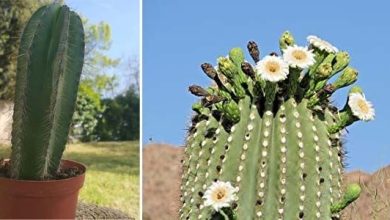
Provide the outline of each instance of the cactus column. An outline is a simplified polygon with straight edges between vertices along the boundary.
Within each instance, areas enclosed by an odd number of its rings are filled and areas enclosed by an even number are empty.
[[[25,28],[21,39],[17,70],[15,105],[13,119],[11,167],[11,177],[19,179],[44,179],[52,177],[57,172],[67,139],[74,108],[84,56],[84,32],[80,17],[66,6],[58,4],[51,4],[41,8],[34,13]]]
[[[265,219],[269,220],[282,219],[325,219],[338,218],[338,212],[358,197],[360,190],[359,186],[353,185],[343,192],[341,187],[343,163],[343,149],[340,142],[340,131],[359,119],[372,119],[374,114],[371,104],[365,100],[360,88],[352,87],[346,106],[340,111],[330,104],[330,95],[338,89],[356,82],[357,72],[348,66],[349,59],[341,59],[347,53],[339,51],[327,42],[313,36],[309,37],[309,48],[297,47],[290,33],[285,32],[280,39],[280,43],[283,59],[274,53],[260,60],[258,48],[254,41],[247,44],[250,54],[257,64],[255,68],[244,60],[243,52],[238,47],[231,50],[228,57],[218,58],[218,68],[214,69],[211,64],[203,64],[202,68],[208,77],[214,80],[216,85],[205,89],[198,86],[190,86],[190,92],[201,97],[201,101],[192,106],[195,113],[188,134],[183,165],[180,219]],[[235,187],[234,195],[223,201],[229,190],[220,183],[228,183]],[[327,84],[328,79],[341,71],[338,81],[333,84]],[[355,94],[359,94],[360,100],[351,99]],[[222,185],[218,190],[213,185]]]

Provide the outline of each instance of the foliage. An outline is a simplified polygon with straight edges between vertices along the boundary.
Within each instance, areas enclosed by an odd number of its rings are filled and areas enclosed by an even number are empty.
[[[116,94],[115,88],[119,85],[114,71],[118,66],[121,59],[112,58],[106,54],[111,46],[111,29],[108,23],[102,22],[96,24],[92,24],[84,17],[83,22],[85,29],[85,53],[84,66],[77,101],[76,111],[74,115],[70,134],[72,139],[77,139],[81,141],[88,141],[100,139],[96,133],[103,134],[103,139],[109,139],[107,130],[100,132],[96,130],[97,123],[100,119],[105,108],[105,103],[112,104],[109,98],[104,102],[100,101],[105,97],[109,97]],[[15,74],[17,51],[19,43],[19,34],[22,30],[25,23],[35,8],[51,0],[28,1],[18,0],[13,1],[9,0],[0,1],[1,10],[0,19],[0,45],[2,49],[0,52],[0,99],[12,99],[14,95],[15,78]],[[139,132],[132,132],[131,136],[120,134],[121,138],[132,139],[137,136]],[[132,70],[137,67],[131,67]],[[112,123],[109,127],[113,127]],[[114,138],[120,138],[115,136]]]
[[[87,19],[83,19],[85,30],[86,47],[85,62],[77,100],[77,105],[72,124],[71,137],[81,141],[91,141],[99,139],[95,131],[99,119],[105,108],[104,104],[101,100],[105,94],[114,90],[116,83],[115,75],[110,74],[110,70],[118,66],[120,60],[111,58],[105,53],[110,49],[111,43],[111,29],[108,23],[102,22],[95,24],[90,24]]]
[[[116,85],[115,82],[115,75],[110,72],[113,68],[117,67],[120,62],[120,59],[115,59],[110,57],[105,53],[110,49],[111,45],[111,28],[109,24],[104,22],[101,22],[97,24],[90,24],[87,19],[82,19],[85,27],[86,52],[85,59],[85,66],[83,70],[82,82],[90,85],[95,91],[101,95],[108,91],[113,90]]]
[[[80,85],[76,103],[76,109],[73,118],[71,134],[71,137],[81,141],[89,141],[96,140],[97,136],[93,134],[93,133],[98,122],[98,118],[101,117],[101,113],[104,111],[104,107],[101,102],[100,98],[100,94],[96,93],[91,86],[85,83],[81,83]]]
[[[0,3],[0,99],[11,100],[14,96],[14,91],[16,71],[16,62],[19,44],[20,35],[24,27],[25,23],[34,11],[40,6],[49,0],[38,0],[34,1],[18,0],[1,0]]]
[[[139,113],[140,101],[139,96],[134,86],[132,86],[123,94],[117,95],[116,97],[104,99],[103,102],[106,108],[99,120],[96,130],[96,134],[100,140],[135,140],[139,139],[139,119],[140,115]]]

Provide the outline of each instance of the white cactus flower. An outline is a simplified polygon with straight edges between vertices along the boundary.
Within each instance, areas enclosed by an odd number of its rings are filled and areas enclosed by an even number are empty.
[[[320,49],[321,50],[327,51],[329,53],[334,53],[338,52],[338,49],[330,43],[329,42],[322,39],[316,36],[312,35],[311,35],[307,37],[307,41],[312,45]]]
[[[365,121],[369,121],[374,119],[375,115],[375,111],[372,104],[368,101],[366,100],[364,95],[356,92],[354,93],[349,94],[349,97],[348,104],[351,109],[353,114],[361,120]]]
[[[217,182],[213,182],[211,186],[207,189],[203,197],[205,199],[204,204],[204,206],[211,206],[217,211],[224,207],[228,207],[230,206],[232,202],[237,200],[236,191],[237,193],[238,189],[232,186],[230,182],[216,181]]]
[[[314,54],[312,50],[310,50],[306,47],[302,47],[295,45],[291,46],[289,46],[285,49],[283,51],[283,57],[284,61],[288,63],[291,67],[295,68],[298,67],[302,69],[303,69],[307,68],[315,63]]]
[[[268,55],[261,60],[256,64],[256,68],[262,79],[272,82],[277,82],[286,79],[289,72],[288,64],[280,58],[276,56],[274,56]]]

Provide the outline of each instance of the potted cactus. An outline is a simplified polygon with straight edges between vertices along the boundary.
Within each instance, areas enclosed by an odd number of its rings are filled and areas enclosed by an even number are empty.
[[[40,8],[32,15],[25,28],[21,38],[17,68],[16,93],[13,118],[12,135],[12,151],[10,159],[2,161],[0,184],[0,218],[74,218],[77,201],[78,193],[84,182],[85,167],[81,164],[71,161],[61,160],[67,139],[75,104],[84,57],[84,32],[80,17],[66,6],[55,3]]]
[[[343,130],[349,125],[358,120],[368,121],[374,118],[374,110],[371,103],[366,100],[361,88],[355,85],[350,89],[345,106],[341,110],[332,105],[330,96],[339,89],[353,84],[357,79],[358,71],[350,66],[348,52],[340,51],[328,42],[315,36],[308,36],[309,45],[304,47],[296,45],[293,36],[288,32],[284,32],[280,39],[280,53],[272,53],[260,59],[258,45],[254,42],[249,42],[248,47],[249,53],[256,64],[252,65],[245,61],[243,51],[238,48],[232,49],[227,57],[219,57],[217,68],[207,63],[202,65],[203,72],[216,83],[206,89],[196,85],[190,86],[189,90],[192,94],[201,97],[201,101],[193,105],[194,115],[189,130],[186,144],[182,178],[180,219],[254,219],[279,220],[301,219],[320,220],[339,219],[341,210],[358,198],[361,190],[358,184],[353,184],[343,188],[342,181],[344,152],[341,139]],[[328,81],[333,77],[337,78],[332,82]]]

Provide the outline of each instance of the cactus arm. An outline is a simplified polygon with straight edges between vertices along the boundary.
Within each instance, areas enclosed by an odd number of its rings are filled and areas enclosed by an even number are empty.
[[[23,179],[40,179],[49,178],[54,175],[58,168],[66,142],[71,119],[73,113],[79,80],[83,63],[84,41],[84,35],[79,17],[74,13],[69,11],[69,7],[58,4],[51,4],[36,12],[23,35],[20,52],[21,56],[18,62],[18,72],[16,98],[21,97],[21,101],[15,102],[15,123],[13,127],[12,144],[14,149],[20,149],[12,152],[11,158],[18,158],[19,160],[12,163],[12,177]],[[36,17],[41,14],[44,9],[44,15]]]
[[[331,210],[332,214],[334,214],[338,213],[344,209],[350,204],[354,201],[360,196],[361,190],[360,186],[357,184],[349,184],[344,195],[338,202],[331,206]]]

